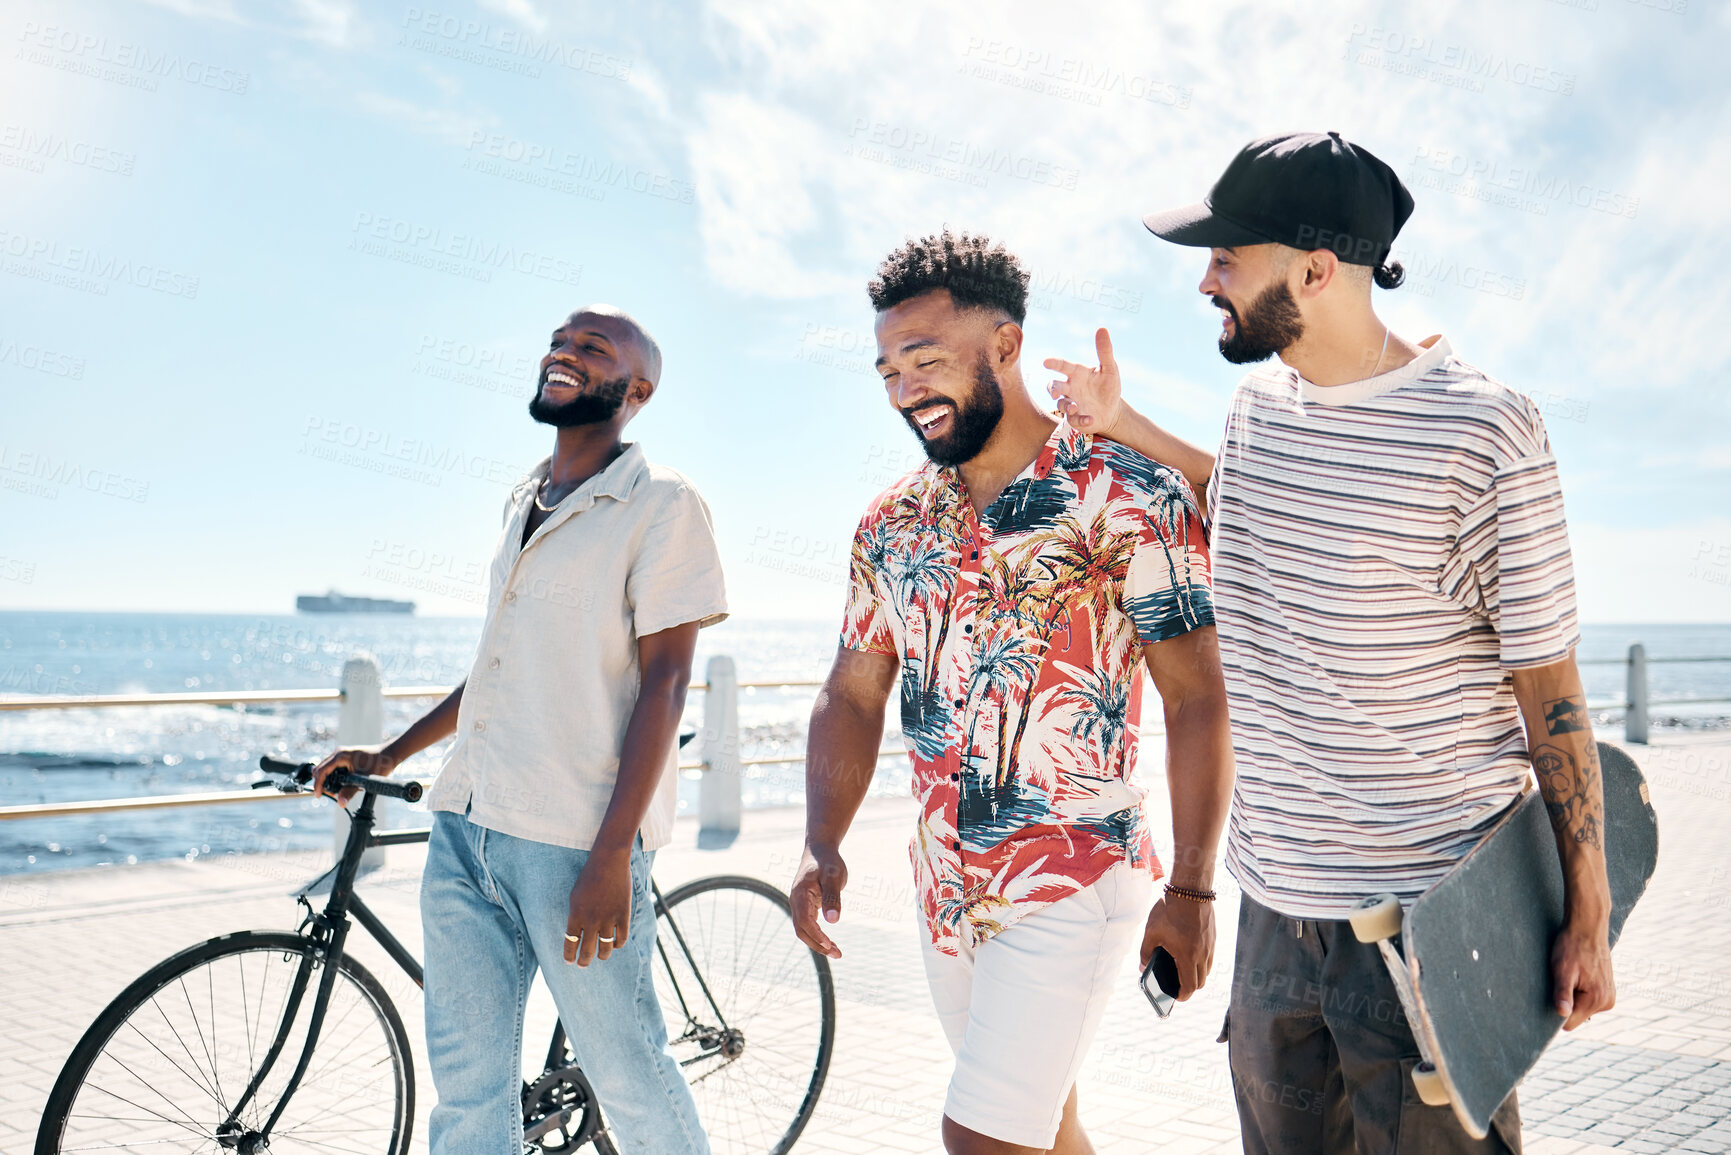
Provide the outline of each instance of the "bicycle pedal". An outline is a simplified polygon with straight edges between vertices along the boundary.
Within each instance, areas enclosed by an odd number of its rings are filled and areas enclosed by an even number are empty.
[[[575,1115],[573,1108],[566,1107],[538,1121],[525,1129],[524,1138],[526,1142],[535,1143],[552,1131],[568,1127]]]

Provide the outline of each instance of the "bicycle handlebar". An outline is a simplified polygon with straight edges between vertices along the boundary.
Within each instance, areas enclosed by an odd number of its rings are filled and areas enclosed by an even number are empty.
[[[351,787],[385,797],[401,799],[412,803],[420,800],[424,791],[422,783],[412,780],[401,781],[337,770],[327,777],[325,785],[327,792],[333,793]],[[263,772],[288,776],[299,786],[310,785],[315,762],[294,763],[266,756],[259,758],[259,767]]]

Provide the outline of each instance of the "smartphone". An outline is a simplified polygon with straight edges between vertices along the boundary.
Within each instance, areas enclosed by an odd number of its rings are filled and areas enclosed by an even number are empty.
[[[1175,960],[1163,947],[1156,947],[1150,960],[1141,977],[1141,987],[1156,1013],[1162,1019],[1169,1017],[1181,991],[1181,985]]]

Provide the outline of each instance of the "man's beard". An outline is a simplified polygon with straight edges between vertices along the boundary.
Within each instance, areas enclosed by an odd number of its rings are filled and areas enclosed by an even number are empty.
[[[631,381],[629,375],[610,381],[605,380],[593,387],[562,403],[551,402],[545,398],[545,380],[542,381],[529,405],[529,413],[535,421],[561,428],[574,427],[603,423],[615,417],[621,408]]]
[[[1304,333],[1303,321],[1289,287],[1283,280],[1263,289],[1242,314],[1222,296],[1211,297],[1212,303],[1230,312],[1234,322],[1231,336],[1222,335],[1218,344],[1221,354],[1231,364],[1245,364],[1263,361],[1296,343]]]
[[[934,401],[903,412],[904,418],[915,433],[930,460],[940,466],[955,466],[971,460],[978,455],[995,430],[1003,414],[1002,391],[985,355],[981,353],[976,367],[974,388],[965,401]],[[921,434],[913,414],[946,403],[953,407],[951,432],[934,439],[927,439]]]

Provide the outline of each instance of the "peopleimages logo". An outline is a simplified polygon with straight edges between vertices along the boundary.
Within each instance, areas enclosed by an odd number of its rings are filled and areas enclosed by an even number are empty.
[[[520,351],[487,346],[430,334],[423,334],[411,372],[492,393],[502,393],[525,399],[533,395],[538,375],[538,358]]]
[[[1407,283],[1421,296],[1434,296],[1434,285],[1445,285],[1518,302],[1525,297],[1527,279],[1490,269],[1468,260],[1437,256],[1412,250],[1400,249],[1394,254],[1407,271]]]
[[[1193,88],[1109,65],[998,40],[970,37],[963,54],[962,72],[1010,86],[1095,106],[1101,105],[1103,93],[1183,109],[1189,107],[1193,96]]]
[[[305,456],[438,486],[445,476],[452,475],[508,486],[516,483],[522,471],[518,466],[452,446],[443,446],[421,439],[334,419],[330,420],[308,416],[300,452]]]
[[[1359,63],[1482,92],[1488,79],[1563,96],[1574,94],[1576,75],[1557,70],[1541,63],[1511,57],[1506,54],[1442,40],[1430,34],[1355,22],[1350,28],[1346,51],[1347,57]]]
[[[33,584],[36,573],[36,563],[23,561],[19,559],[0,556],[0,581],[11,581],[23,584]]]
[[[1077,188],[1079,169],[996,146],[990,148],[923,127],[912,127],[861,117],[852,121],[846,155],[983,187],[992,175],[1069,190]]]
[[[149,483],[108,470],[89,467],[66,457],[57,457],[52,453],[19,449],[0,442],[0,488],[55,500],[60,486],[139,503],[148,499]]]
[[[1129,313],[1139,313],[1143,298],[1142,293],[1109,283],[1095,277],[1058,270],[1033,273],[1029,285],[1029,308],[1050,308],[1058,296],[1068,297],[1089,305],[1109,308]]]
[[[398,218],[361,211],[356,214],[349,248],[363,253],[471,277],[476,280],[490,281],[492,269],[505,269],[571,286],[581,282],[582,266],[556,256],[465,233],[455,232]]]
[[[1558,203],[1631,219],[1636,216],[1641,199],[1619,191],[1571,179],[1528,165],[1507,165],[1498,160],[1467,156],[1448,149],[1419,145],[1411,161],[1412,183],[1478,199],[1491,199],[1492,194],[1501,194],[1501,200],[1515,207],[1547,216],[1549,204]]]
[[[410,7],[404,13],[400,43],[422,51],[539,78],[541,65],[558,65],[569,70],[623,82],[630,80],[631,60],[567,42],[539,39],[524,31],[479,20]]]
[[[77,380],[83,377],[86,365],[84,358],[0,335],[0,366],[11,366],[49,375]]]
[[[44,171],[47,161],[53,161],[123,176],[131,176],[136,162],[135,154],[50,132],[40,132],[23,125],[8,123],[0,131],[0,150],[7,154],[17,154],[17,159],[33,171]],[[0,156],[0,163],[12,164],[12,156]]]
[[[247,93],[250,73],[211,64],[173,52],[157,52],[145,46],[124,41],[112,41],[106,36],[27,21],[17,39],[23,44],[17,57],[41,65],[155,92],[161,79],[174,79],[198,87],[239,95]]]
[[[613,160],[519,139],[503,134],[474,131],[467,146],[470,156],[464,166],[491,175],[498,175],[532,184],[545,183],[536,177],[566,178],[579,184],[624,190],[653,198],[689,204],[694,201],[695,185],[691,182],[621,164]]]
[[[109,284],[124,284],[189,299],[198,297],[199,277],[146,262],[140,262],[92,247],[62,245],[58,240],[0,229],[0,255],[13,260],[6,268],[6,272],[50,282],[70,277],[68,286],[105,295]]]

